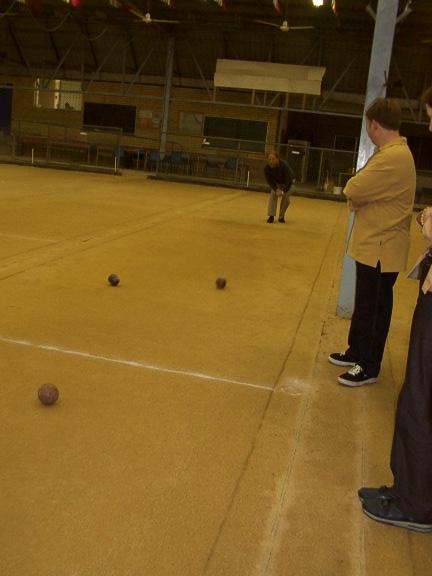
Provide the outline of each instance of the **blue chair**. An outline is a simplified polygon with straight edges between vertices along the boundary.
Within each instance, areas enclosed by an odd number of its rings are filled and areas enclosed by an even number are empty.
[[[215,157],[207,156],[204,168],[204,172],[206,175],[209,171],[213,171],[213,172],[215,176],[219,176],[220,175],[221,167],[221,163],[219,158]]]
[[[160,160],[160,156],[159,151],[153,150],[152,150],[148,152],[146,161],[145,166],[145,167],[151,171],[157,171],[158,169],[159,164]]]
[[[169,160],[171,170],[175,173],[178,169],[185,173],[189,163],[189,159],[188,156],[178,151],[175,151],[171,153]]]
[[[238,175],[238,171],[239,163],[238,158],[232,157],[231,157],[227,159],[226,160],[223,166],[222,173],[225,178],[225,172],[226,172],[230,173],[234,180],[236,180]]]

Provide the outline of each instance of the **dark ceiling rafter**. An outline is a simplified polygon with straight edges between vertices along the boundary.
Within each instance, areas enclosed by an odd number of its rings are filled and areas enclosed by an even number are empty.
[[[94,46],[94,41],[92,41],[91,36],[89,32],[87,23],[85,21],[83,22],[77,21],[77,27],[81,30],[84,40],[87,44],[96,70],[99,66],[99,63]]]
[[[34,77],[34,75],[27,59],[25,56],[23,51],[17,38],[11,21],[9,19],[7,23],[7,27],[10,37],[11,37],[16,50],[22,62],[29,72],[30,76]]]
[[[119,7],[112,6],[108,0],[97,2],[83,0],[78,7],[74,8],[60,0],[42,0],[42,7],[46,6],[46,10],[36,11],[19,4],[19,17],[30,18],[38,25],[46,30],[57,31],[64,26],[71,15],[78,15],[92,26],[98,21],[117,26],[130,26],[136,22],[137,18],[136,12],[144,16],[151,5],[152,20],[178,21],[183,30],[197,26],[221,27],[225,30],[255,30],[264,27],[254,21],[258,19],[280,26],[281,19],[288,19],[290,25],[313,26],[322,32],[329,30],[340,30],[340,33],[354,31],[370,32],[373,28],[374,21],[366,11],[368,5],[371,15],[376,8],[376,0],[338,0],[337,20],[331,8],[331,0],[326,0],[322,8],[314,8],[311,0],[281,0],[281,13],[276,12],[272,0],[225,0],[226,10],[222,9],[214,0],[178,0],[170,6],[161,0],[152,0],[150,4],[145,0],[118,0]],[[430,0],[400,0],[399,22],[412,31],[417,31],[419,25],[425,27],[424,13],[431,4]],[[11,4],[3,13],[10,9]]]
[[[74,38],[72,42],[66,51],[58,62],[56,67],[54,71],[52,73],[50,77],[43,82],[43,88],[47,88],[48,87],[50,82],[56,78],[58,71],[59,71],[74,47],[76,46],[77,42],[77,38]]]
[[[195,54],[194,48],[191,45],[187,40],[186,43],[188,47],[194,63],[198,72],[203,83],[203,85],[206,90],[210,101],[212,98],[212,92],[210,87],[204,75],[201,67]]]
[[[45,25],[43,19],[35,16],[31,10],[27,10],[27,13],[35,24],[44,31],[48,33],[56,32],[62,28],[70,16],[69,11],[62,15],[58,22],[53,23],[51,27]]]
[[[314,41],[314,42],[310,48],[309,53],[308,51],[300,62],[300,65],[307,65],[309,58],[313,55],[318,53],[321,45],[321,39],[319,38]],[[309,62],[310,65],[321,66],[320,62],[319,61],[319,53],[315,61]]]
[[[128,32],[128,36],[130,41],[129,44],[130,51],[133,63],[133,67],[135,72],[137,71],[139,66],[133,37],[129,30]]]
[[[48,34],[51,46],[55,55],[56,60],[57,64],[60,60],[60,56],[58,48],[55,41],[54,36],[52,32],[49,32]]]
[[[127,89],[125,90],[125,94],[127,94],[131,89],[138,79],[142,71],[144,70],[145,66],[152,56],[153,54],[154,48],[152,47],[146,54],[144,59],[138,67],[134,76],[130,83],[128,85]]]
[[[155,44],[157,48],[146,65],[145,74],[139,74],[134,83],[158,82],[165,75],[167,40],[172,33],[177,39],[175,51],[175,81],[181,85],[202,86],[203,78],[211,90],[217,58],[226,58],[324,66],[327,70],[323,86],[326,91],[332,87],[352,56],[358,55],[357,61],[341,80],[337,90],[358,93],[363,89],[364,74],[373,35],[374,21],[364,8],[370,3],[375,10],[378,0],[337,0],[340,28],[331,7],[331,0],[326,0],[323,8],[313,8],[311,0],[282,0],[282,13],[278,14],[271,0],[225,0],[225,10],[214,0],[178,0],[169,6],[161,0],[150,0],[152,19],[178,19],[179,25],[136,23],[136,16],[123,7],[116,7],[107,0],[82,0],[80,7],[75,9],[61,0],[40,0],[45,10],[31,12],[20,4],[18,10],[10,10],[13,1],[0,0],[0,11],[9,11],[9,16],[0,17],[0,30],[4,29],[3,67],[9,74],[32,75],[32,69],[39,69],[39,61],[49,65],[43,72],[49,75],[55,71],[73,36],[77,35],[85,39],[80,48],[80,53],[71,53],[58,70],[62,78],[82,77],[94,81],[93,73],[99,70],[99,76],[125,77],[125,82],[135,76],[149,47]],[[420,41],[431,38],[432,20],[432,0],[400,0],[399,19],[394,45],[407,93],[415,97],[425,81],[432,45]],[[253,23],[256,18],[279,23],[286,8],[290,23],[315,26],[314,30],[286,34],[275,28]],[[120,37],[129,42],[123,50],[114,51],[100,69],[101,62]],[[148,0],[126,0],[137,6],[140,12],[146,12]],[[191,55],[184,39],[195,49],[195,61]],[[417,71],[412,65],[413,49],[418,63]],[[395,70],[389,79],[395,87]]]
[[[104,66],[109,60],[112,56],[115,51],[118,50],[120,45],[124,45],[125,41],[123,37],[117,39],[111,47],[106,54],[105,57],[99,65],[97,69],[93,72],[89,81],[86,85],[86,89],[87,91],[94,81],[98,80],[99,75],[102,70]],[[129,43],[131,40],[127,39],[126,43]]]

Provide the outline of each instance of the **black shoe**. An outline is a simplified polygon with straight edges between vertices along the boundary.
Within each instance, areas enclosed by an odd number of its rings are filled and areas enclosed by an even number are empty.
[[[285,221],[284,217],[280,217],[278,220],[279,223],[285,223]]]
[[[369,517],[376,521],[400,527],[406,528],[406,529],[425,533],[432,532],[432,524],[418,522],[412,518],[406,516],[399,508],[396,500],[369,499],[363,502],[363,512]]]
[[[351,357],[345,352],[340,352],[342,353],[331,353],[328,357],[328,361],[333,364],[335,365],[344,366],[353,366],[357,363],[355,359]]]
[[[269,216],[267,220],[267,223],[272,223],[274,222],[274,218],[273,216]]]
[[[343,385],[351,387],[358,387],[363,385],[375,383],[377,380],[377,378],[367,374],[358,363],[348,371],[338,377],[338,382]]]
[[[392,487],[382,486],[378,488],[373,488],[363,487],[358,490],[358,496],[362,503],[363,501],[371,499],[390,500],[395,497],[394,492]]]

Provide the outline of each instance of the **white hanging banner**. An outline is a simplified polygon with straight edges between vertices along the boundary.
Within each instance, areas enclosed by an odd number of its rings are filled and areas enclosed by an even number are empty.
[[[321,95],[321,84],[326,68],[322,67],[295,65],[239,60],[217,59],[216,71],[214,77],[214,87],[233,88],[304,94]]]

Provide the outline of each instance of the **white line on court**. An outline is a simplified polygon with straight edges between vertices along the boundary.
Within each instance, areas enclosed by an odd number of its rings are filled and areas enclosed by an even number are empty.
[[[0,236],[4,237],[27,240],[43,242],[52,243],[56,242],[56,240],[49,239],[45,238],[38,238],[34,237],[26,236],[11,234],[0,233]]]
[[[148,364],[138,361],[128,360],[83,352],[45,344],[36,344],[32,342],[24,340],[19,340],[0,336],[0,341],[23,346],[49,351],[92,359],[145,369],[158,372],[192,377],[210,381],[222,382],[251,388],[264,389],[262,390],[272,391],[273,387],[230,379],[197,372],[177,370]]]

